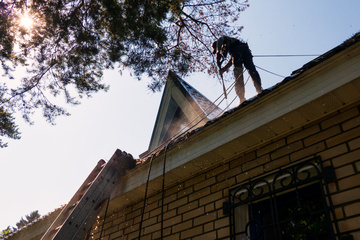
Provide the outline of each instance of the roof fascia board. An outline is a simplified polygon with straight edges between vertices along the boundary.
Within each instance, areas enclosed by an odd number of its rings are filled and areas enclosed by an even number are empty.
[[[154,143],[159,141],[160,136],[161,132],[159,131],[158,130],[159,126],[163,125],[165,118],[165,114],[164,112],[166,108],[167,110],[170,101],[171,93],[170,95],[168,88],[170,87],[167,85],[165,85],[164,91],[161,99],[159,108],[155,122],[155,124],[150,141],[149,148],[150,149],[152,149]]]

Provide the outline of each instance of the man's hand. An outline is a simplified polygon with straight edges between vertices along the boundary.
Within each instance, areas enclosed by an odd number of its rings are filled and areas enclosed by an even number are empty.
[[[219,74],[222,75],[223,75],[223,74],[225,70],[222,68],[220,69],[219,70]]]
[[[218,52],[216,54],[216,59],[218,68],[220,69],[221,67],[222,61],[223,63],[223,58],[221,54]]]
[[[219,69],[219,74],[222,75],[223,75],[224,72],[228,70],[229,69],[227,69],[224,67]]]

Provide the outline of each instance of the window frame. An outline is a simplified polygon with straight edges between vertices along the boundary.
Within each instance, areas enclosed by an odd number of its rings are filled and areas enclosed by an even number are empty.
[[[253,224],[253,220],[249,218],[249,209],[254,203],[258,203],[267,199],[270,200],[272,214],[278,215],[276,202],[276,198],[284,194],[294,192],[298,193],[299,189],[317,184],[319,185],[320,193],[322,200],[321,211],[325,214],[326,224],[331,240],[339,233],[338,225],[328,186],[328,183],[336,179],[333,166],[331,165],[324,167],[321,158],[318,156],[307,160],[299,161],[291,165],[287,165],[269,173],[244,181],[237,186],[229,189],[229,201],[226,205],[230,220],[230,235],[231,239],[243,239],[240,235],[252,240],[261,238],[258,236],[249,236],[250,224]],[[272,216],[273,224],[277,227],[274,231],[281,240],[281,231],[279,227],[280,223],[277,218]],[[301,200],[299,196],[295,199],[299,201]]]

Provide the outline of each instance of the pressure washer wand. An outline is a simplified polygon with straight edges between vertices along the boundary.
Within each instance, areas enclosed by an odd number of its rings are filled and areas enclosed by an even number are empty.
[[[217,63],[218,69],[219,67],[219,73],[222,81],[224,96],[226,100],[227,98],[227,94],[224,82],[223,75],[220,70],[221,70],[221,65],[224,60],[221,54],[218,52],[216,56]]]
[[[223,75],[224,74],[220,74],[222,82],[224,95],[225,99],[227,99],[227,94],[224,82]]]

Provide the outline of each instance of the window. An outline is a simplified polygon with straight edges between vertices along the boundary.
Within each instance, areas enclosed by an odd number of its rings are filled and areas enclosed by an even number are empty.
[[[331,219],[330,215],[333,215],[333,210],[331,200],[327,198],[327,186],[326,182],[328,178],[324,173],[330,172],[328,167],[325,172],[321,165],[321,160],[317,158],[302,163],[285,168],[283,168],[276,172],[259,178],[247,181],[237,187],[230,189],[229,199],[231,231],[232,239],[241,240],[302,240],[335,239]]]

